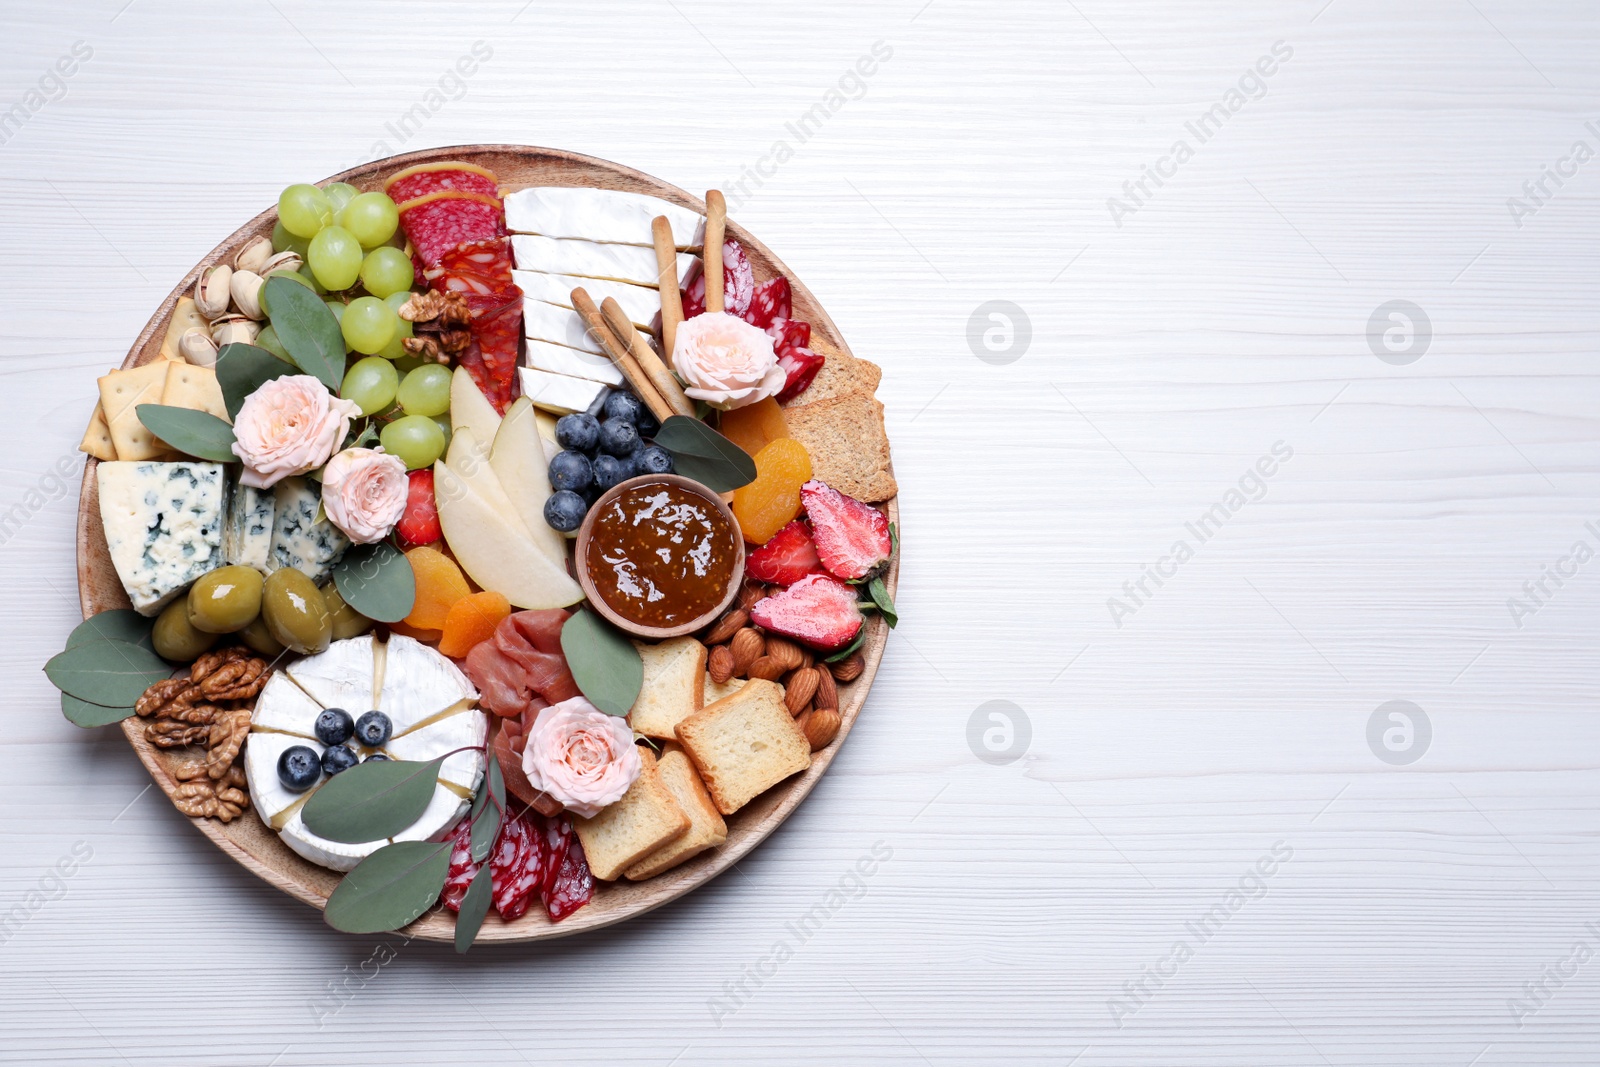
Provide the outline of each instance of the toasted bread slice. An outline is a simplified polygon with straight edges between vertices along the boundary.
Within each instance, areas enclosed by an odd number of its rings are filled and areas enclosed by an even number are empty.
[[[653,753],[645,746],[638,749],[642,765],[641,773],[621,799],[607,807],[592,819],[573,819],[593,876],[608,881],[617,879],[624,870],[690,830],[690,821],[662,780]]]
[[[635,731],[646,736],[667,740],[675,739],[675,725],[704,706],[707,648],[692,636],[668,639],[654,646],[634,641],[643,661],[644,678],[640,693],[629,715],[629,722]]]
[[[881,380],[882,370],[874,363],[848,355],[820,337],[813,337],[811,348],[826,360],[809,386],[784,407],[796,407],[856,393],[874,394]]]
[[[626,870],[625,877],[635,882],[655,876],[726,840],[727,827],[688,757],[675,745],[664,751],[657,764],[661,780],[690,820],[689,831],[662,846]]]
[[[787,407],[784,413],[790,435],[804,445],[812,461],[813,477],[850,496],[866,502],[879,502],[894,497],[899,490],[890,469],[890,449],[884,423],[884,406],[869,392],[857,392]]]
[[[784,704],[784,689],[775,682],[752,678],[735,694],[709,705],[678,724],[677,735],[722,815],[732,814],[776,783],[811,766],[810,744]]]
[[[726,683],[717,684],[708,674],[705,680],[703,690],[704,694],[703,707],[738,692],[747,681],[743,678],[730,678]]]

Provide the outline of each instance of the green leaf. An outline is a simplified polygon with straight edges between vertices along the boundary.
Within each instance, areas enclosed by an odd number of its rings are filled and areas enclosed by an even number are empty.
[[[399,842],[379,848],[345,876],[329,898],[324,917],[330,926],[347,933],[369,934],[401,929],[427,911],[437,900],[448,877],[451,843],[447,840],[443,842]]]
[[[462,900],[456,920],[455,935],[455,948],[458,953],[466,953],[473,943],[487,914],[492,892],[491,866],[485,864],[474,877]]]
[[[361,763],[327,780],[302,806],[302,814],[306,827],[313,833],[328,840],[345,843],[361,843],[392,837],[413,824],[425,811],[434,794],[444,757],[425,763],[413,761],[377,761]]]
[[[153,648],[151,636],[155,619],[140,615],[132,609],[115,609],[96,614],[78,625],[69,635],[65,647],[69,649],[96,640],[114,640],[143,646],[148,649]]]
[[[105,726],[118,722],[136,713],[134,707],[110,708],[83,701],[64,692],[61,695],[61,705],[64,716],[75,725],[86,728]]]
[[[332,571],[335,585],[344,601],[364,616],[385,623],[398,622],[411,613],[415,598],[415,577],[409,561],[390,543],[382,541],[367,545],[357,545],[348,550]]]
[[[754,480],[757,472],[753,459],[743,450],[706,424],[688,416],[674,415],[665,420],[655,436],[655,443],[672,453],[676,473],[702,483],[717,493],[728,492]]]
[[[499,832],[505,805],[505,787],[503,775],[496,756],[491,752],[486,777],[486,788],[480,789],[472,813],[470,848],[472,861],[482,863],[487,857]]]
[[[300,373],[298,368],[261,347],[240,343],[232,343],[222,347],[219,352],[215,369],[229,417],[236,418],[246,398],[267,381],[280,377]]]
[[[232,427],[225,421],[207,412],[187,408],[156,404],[141,404],[136,407],[136,413],[146,428],[174,448],[191,456],[222,463],[238,462],[238,458],[231,449],[235,439]]]
[[[568,667],[583,695],[604,713],[620,716],[627,716],[643,685],[643,664],[638,651],[629,640],[592,611],[578,611],[564,623],[561,633],[561,643]]]
[[[60,690],[84,701],[109,708],[132,706],[149,686],[172,675],[172,668],[151,651],[139,645],[114,640],[94,640],[69,648],[51,659],[44,668],[48,678]]]
[[[826,657],[823,662],[830,663],[839,662],[847,658],[861,648],[864,642],[866,627],[864,623],[856,637],[851,643],[842,649]]]
[[[893,599],[881,577],[874,577],[868,585],[867,590],[869,595],[881,614],[887,621],[891,629],[897,626],[898,620],[897,612]]]
[[[270,319],[278,339],[300,369],[320,379],[336,395],[345,374],[345,345],[338,321],[320,297],[308,288],[286,278],[269,276],[263,288],[270,306]]]

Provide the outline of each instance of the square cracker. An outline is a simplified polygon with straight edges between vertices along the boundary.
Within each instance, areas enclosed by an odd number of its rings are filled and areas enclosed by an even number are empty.
[[[126,370],[114,370],[98,379],[102,407],[119,460],[144,460],[157,458],[168,453],[170,448],[146,428],[138,418],[136,407],[141,404],[160,404],[170,361],[158,360]]]
[[[726,840],[727,828],[687,755],[676,745],[667,745],[656,764],[663,783],[691,821],[687,832],[657,849],[627,869],[623,874],[630,880],[637,881],[653,877],[709,849],[720,845]]]
[[[221,389],[214,368],[192,365],[183,361],[173,361],[168,364],[160,403],[207,412],[226,421],[230,421]]]
[[[106,419],[103,406],[97,402],[90,421],[78,449],[99,460],[114,461],[118,458]]]
[[[575,818],[574,825],[594,877],[607,881],[616,880],[628,867],[690,830],[690,820],[661,779],[654,755],[648,748],[636,746],[641,762],[641,773],[620,800],[608,806],[592,819]]]
[[[870,392],[858,392],[788,407],[784,412],[790,436],[802,443],[811,457],[814,478],[847,495],[869,503],[881,502],[896,495],[898,489],[890,467],[890,449],[884,422],[884,407]]]
[[[775,682],[752,678],[736,693],[709,705],[680,723],[677,728],[678,740],[691,759],[721,815],[730,815],[773,785],[811,766],[810,743],[785,706],[783,688]]]
[[[703,707],[707,654],[707,648],[692,636],[667,639],[655,645],[634,641],[643,662],[644,679],[639,696],[629,714],[629,722],[635,731],[646,736],[667,740],[675,739],[675,725]]]
[[[168,360],[183,361],[178,345],[179,340],[188,329],[196,327],[209,330],[209,323],[199,312],[192,298],[185,296],[177,300],[160,348],[161,357]]]

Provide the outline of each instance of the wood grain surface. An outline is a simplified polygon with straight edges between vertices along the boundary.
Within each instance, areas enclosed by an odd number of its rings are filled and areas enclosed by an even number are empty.
[[[2,103],[21,101],[80,39],[94,52],[0,146],[0,270],[9,457],[0,467],[8,713],[0,723],[0,904],[27,912],[0,934],[0,1063],[950,1064],[1485,1067],[1599,1062],[1600,728],[1593,636],[1600,563],[1561,563],[1600,520],[1596,443],[1600,161],[1575,162],[1574,142],[1600,149],[1595,16],[1590,5],[1492,0],[1220,2],[821,3],[801,8],[721,2],[315,5],[289,0],[205,7],[155,0],[7,5]],[[72,543],[80,435],[95,377],[120,360],[154,305],[215,242],[291,183],[418,147],[490,141],[553,145],[621,162],[690,190],[729,188],[730,213],[803,277],[857,354],[880,363],[907,532],[900,625],[854,732],[807,802],[734,870],[638,921],[549,944],[489,946],[461,960],[445,945],[332,935],[314,912],[227,862],[156,795],[119,734],[67,726],[39,669],[75,622]],[[1367,740],[1373,712],[1398,699],[1425,712],[1432,736],[1413,763],[1384,763]],[[1368,321],[1393,299],[1421,306],[1431,331],[1415,363],[1379,360],[1388,320]],[[1117,226],[1107,202],[1159,164],[1169,172]],[[1032,328],[1006,353],[1004,322],[973,314],[990,300],[1011,301]],[[1186,530],[1233,489],[1248,499],[1202,542]],[[1279,440],[1294,451],[1257,489],[1240,483]],[[1143,579],[1150,591],[1117,626],[1106,603]],[[1186,128],[1220,105],[1228,117],[1202,141]]]

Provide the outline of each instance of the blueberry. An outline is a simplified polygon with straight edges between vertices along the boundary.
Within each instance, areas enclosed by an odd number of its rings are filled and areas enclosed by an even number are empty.
[[[628,392],[613,392],[605,401],[603,408],[606,419],[619,419],[626,422],[637,423],[641,415],[648,410],[636,396]]]
[[[550,484],[553,489],[580,491],[589,486],[593,480],[593,472],[590,459],[580,451],[567,450],[558,453],[550,462],[548,470]]]
[[[321,778],[321,761],[316,751],[309,746],[297,745],[287,749],[280,755],[277,765],[277,774],[284,788],[294,793],[305,792]]]
[[[616,456],[601,454],[593,460],[594,484],[602,490],[610,488],[634,475],[634,463],[629,459],[620,459]]]
[[[389,716],[379,710],[372,710],[365,713],[355,722],[355,734],[358,741],[368,747],[377,747],[387,742],[392,734],[393,726]]]
[[[674,463],[670,452],[660,446],[652,444],[640,449],[632,458],[633,466],[638,474],[668,474],[674,472]]]
[[[361,760],[356,752],[350,748],[342,745],[329,747],[324,753],[321,760],[321,770],[326,774],[331,777],[356,765]]]
[[[648,408],[643,408],[635,423],[641,438],[653,438],[660,428],[660,422]]]
[[[354,721],[348,712],[341,708],[328,708],[321,712],[315,722],[314,731],[316,738],[326,746],[336,746],[344,744],[353,735],[355,726]]]
[[[544,507],[544,516],[548,524],[557,531],[565,533],[577,530],[582,523],[589,506],[582,496],[572,490],[560,490],[551,494]]]
[[[591,453],[598,445],[600,422],[592,415],[585,413],[577,413],[564,416],[556,421],[556,441],[564,449]]]
[[[382,753],[374,753],[365,757],[361,763],[380,762],[385,762],[391,760],[388,756]]]
[[[639,447],[640,437],[637,427],[633,422],[615,418],[609,418],[600,424],[599,449],[614,456],[623,457],[630,455]]]

